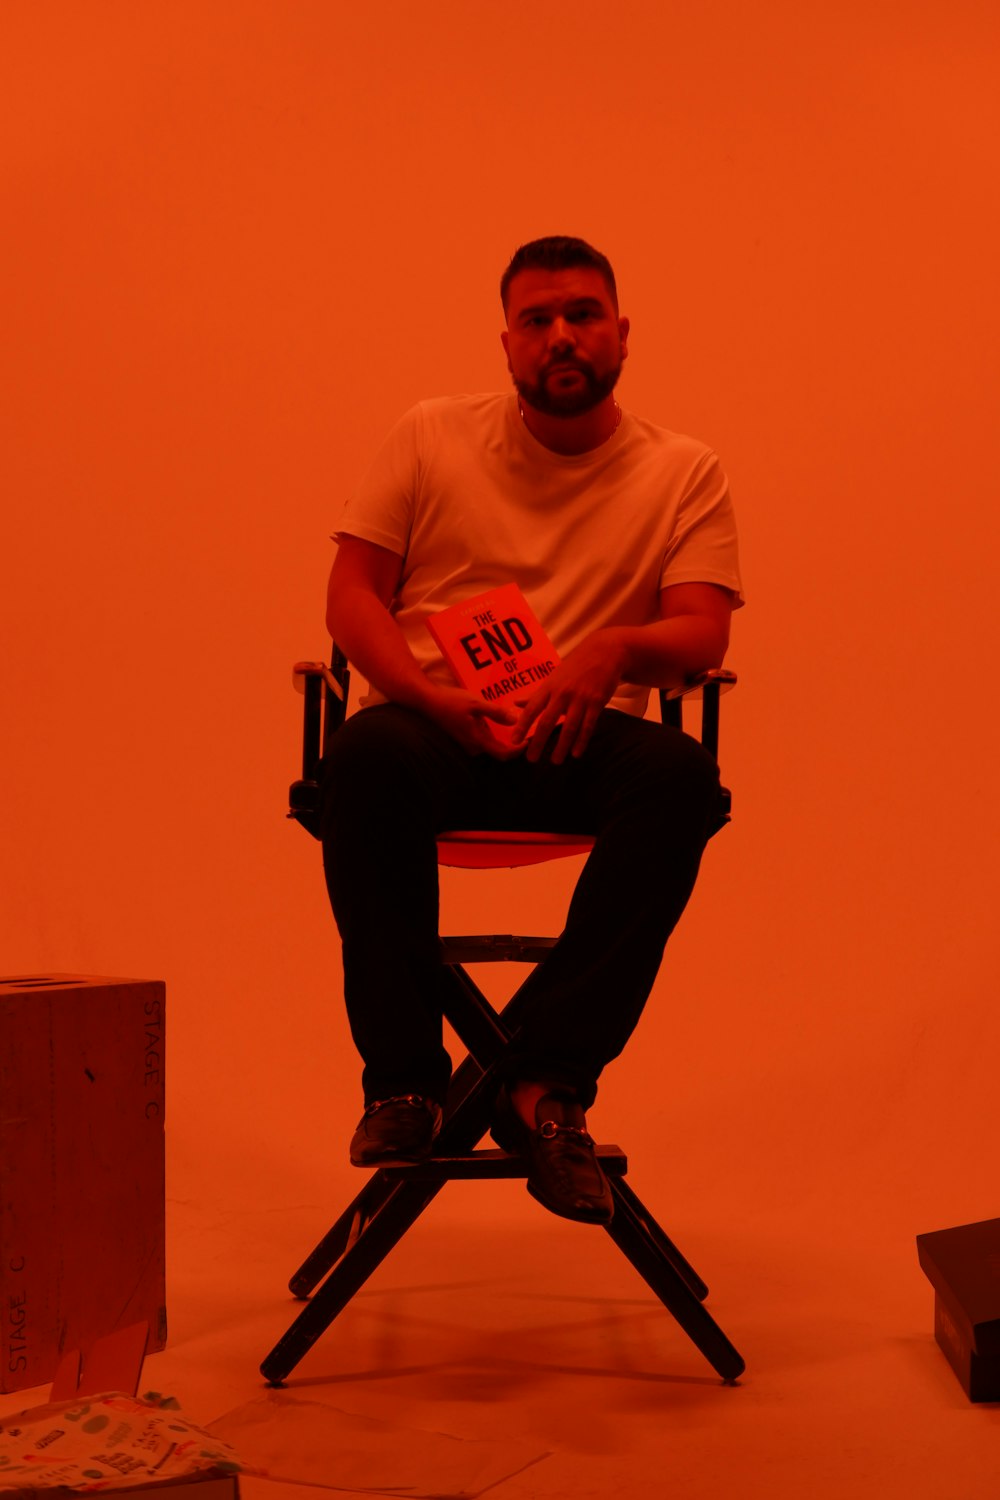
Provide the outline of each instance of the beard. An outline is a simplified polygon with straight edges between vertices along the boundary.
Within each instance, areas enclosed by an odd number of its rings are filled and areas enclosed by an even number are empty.
[[[577,361],[560,362],[583,376],[583,384],[565,392],[549,389],[545,371],[537,381],[531,382],[512,377],[514,385],[523,402],[546,415],[568,417],[579,415],[595,408],[614,390],[621,373],[621,362],[602,375],[598,375],[592,368]]]

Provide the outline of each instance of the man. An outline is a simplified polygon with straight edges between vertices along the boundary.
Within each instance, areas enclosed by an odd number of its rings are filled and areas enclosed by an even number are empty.
[[[585,1123],[602,1067],[623,1049],[656,977],[663,947],[691,892],[705,842],[718,824],[718,769],[694,739],[642,718],[650,687],[669,687],[723,662],[733,605],[741,602],[734,526],[725,477],[708,448],[623,412],[614,394],[627,349],[630,322],[619,314],[613,270],[604,256],[580,239],[549,237],[520,247],[500,282],[507,327],[501,337],[516,393],[424,401],[399,422],[339,522],[327,617],[332,636],[374,689],[365,706],[336,733],[325,765],[323,835],[326,878],[343,945],[345,995],[353,1035],[364,1061],[365,1113],[351,1144],[351,1161],[359,1167],[425,1159],[431,1151],[452,1066],[442,1043],[435,834],[452,827],[493,827],[593,833],[597,840],[573,895],[563,937],[531,977],[532,1005],[498,1098],[492,1133],[500,1145],[528,1156],[530,1192],[554,1212],[585,1222],[608,1223],[613,1204]],[[458,687],[425,624],[429,616],[511,580],[519,585],[561,657],[556,669],[512,708]],[[492,732],[491,720],[514,725],[506,744]]]

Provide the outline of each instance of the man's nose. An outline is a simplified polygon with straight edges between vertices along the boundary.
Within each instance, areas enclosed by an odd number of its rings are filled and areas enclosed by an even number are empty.
[[[552,349],[563,349],[575,347],[575,338],[571,326],[564,318],[555,317],[550,325],[549,334],[549,344]]]

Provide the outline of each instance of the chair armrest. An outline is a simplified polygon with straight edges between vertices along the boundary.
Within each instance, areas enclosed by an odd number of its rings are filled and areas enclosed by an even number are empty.
[[[302,757],[302,776],[290,789],[290,816],[296,819],[312,833],[317,834],[319,767],[331,736],[343,722],[346,715],[350,678],[350,672],[346,658],[334,642],[329,667],[323,661],[300,661],[293,666],[293,682],[297,690],[304,694]]]
[[[293,679],[314,677],[319,678],[334,695],[343,702],[346,696],[344,686],[331,669],[324,662],[315,662],[303,661],[293,665]],[[293,683],[297,691],[306,692],[306,683],[297,680]]]
[[[736,673],[726,668],[716,668],[697,674],[686,680],[684,684],[675,688],[660,690],[661,699],[668,701],[676,700],[696,692],[710,684],[718,684],[718,692],[727,692],[735,685],[738,679]]]
[[[677,688],[659,690],[660,705],[662,722],[682,730],[682,702],[685,697],[701,695],[702,700],[701,744],[717,761],[718,755],[720,693],[730,690],[737,682],[737,673],[725,668],[716,668],[694,675]]]

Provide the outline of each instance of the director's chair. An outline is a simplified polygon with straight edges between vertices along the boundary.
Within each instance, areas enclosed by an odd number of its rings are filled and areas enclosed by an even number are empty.
[[[451,977],[443,1013],[470,1053],[454,1072],[444,1107],[442,1125],[431,1160],[421,1164],[378,1168],[289,1281],[291,1292],[308,1303],[260,1366],[270,1385],[280,1385],[448,1181],[523,1178],[528,1174],[525,1159],[494,1149],[475,1149],[489,1128],[504,1052],[517,1036],[526,1010],[522,985],[498,1013],[467,972],[465,965],[485,961],[540,962],[557,939],[494,934],[441,938],[442,958]],[[614,1217],[604,1229],[724,1380],[736,1381],[746,1363],[703,1305],[708,1288],[626,1182],[627,1158],[616,1144],[596,1148],[614,1198]],[[303,776],[290,787],[290,817],[319,837],[319,766],[329,740],[346,717],[350,674],[346,658],[334,644],[331,664],[301,662],[293,669],[304,690]],[[589,851],[595,841],[587,836],[456,829],[438,837],[439,864],[470,869],[513,867]],[[702,696],[701,743],[717,759],[720,693],[736,682],[734,673],[721,669],[703,674],[681,689],[659,693],[663,721],[682,729],[682,698],[695,692]],[[729,821],[731,797],[721,788],[718,827]]]

